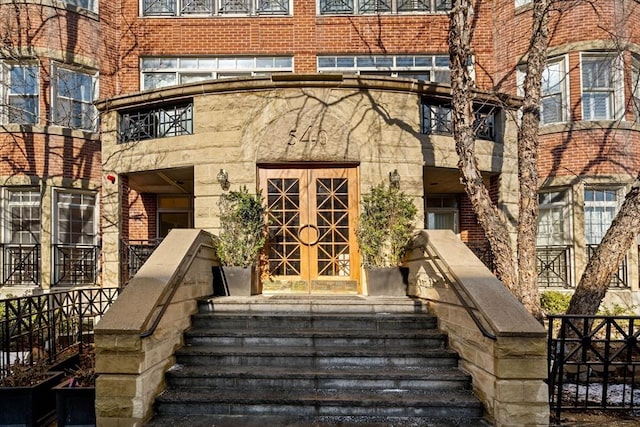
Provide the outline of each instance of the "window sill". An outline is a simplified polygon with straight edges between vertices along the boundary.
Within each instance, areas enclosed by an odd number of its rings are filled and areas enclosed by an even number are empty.
[[[5,124],[0,126],[0,134],[12,134],[20,133],[41,134],[65,136],[94,141],[98,142],[100,140],[98,131],[93,132],[89,131],[66,128],[61,126],[51,125],[46,126],[38,125]]]
[[[539,135],[544,135],[574,131],[582,131],[595,130],[612,129],[636,131],[640,131],[640,123],[618,120],[601,120],[599,121],[582,121],[566,122],[542,125],[539,130]]]

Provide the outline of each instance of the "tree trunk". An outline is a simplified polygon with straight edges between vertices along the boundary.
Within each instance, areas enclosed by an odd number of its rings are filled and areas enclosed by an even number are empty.
[[[620,264],[640,231],[640,172],[630,189],[620,210],[617,214],[602,241],[589,261],[571,300],[567,314],[592,315],[596,313],[607,291],[609,283],[614,272],[618,270]]]
[[[473,8],[470,0],[456,0],[450,16],[449,46],[451,65],[452,105],[452,126],[462,179],[462,183],[471,202],[479,222],[482,227],[489,242],[493,256],[497,275],[509,290],[516,294],[517,282],[512,248],[506,223],[492,201],[482,179],[475,155],[475,133],[473,127],[474,120],[472,87],[473,83],[467,66],[470,55],[470,46],[473,23]]]
[[[517,242],[518,266],[518,298],[525,306],[538,320],[542,320],[544,315],[541,308],[537,277],[536,241],[538,218],[538,134],[540,122],[541,84],[543,70],[545,66],[548,41],[548,10],[551,0],[534,0],[532,32],[524,82],[524,97],[522,109],[522,121],[518,133],[519,208]]]

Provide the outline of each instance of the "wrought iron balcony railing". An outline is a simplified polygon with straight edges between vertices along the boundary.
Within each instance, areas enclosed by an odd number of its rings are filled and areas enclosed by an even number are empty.
[[[94,325],[117,298],[121,290],[120,288],[95,288],[64,291],[38,295],[0,300],[0,377],[6,376],[10,366],[18,360],[22,363],[32,363],[31,353],[35,351],[45,354],[49,362],[55,362],[61,354],[68,355],[76,351],[80,354],[83,345],[90,341]]]
[[[609,284],[609,288],[629,288],[628,275],[628,266],[627,257],[625,256],[618,269],[613,275]],[[590,259],[593,255],[598,245],[587,245],[587,259]]]
[[[98,255],[99,251],[97,246],[85,245],[54,245],[54,286],[83,286],[94,285],[97,283],[98,269]]]
[[[452,110],[450,105],[446,104],[433,104],[428,102],[422,102],[422,133],[427,134],[434,134],[451,135],[453,130],[452,123]],[[485,140],[496,141],[496,122],[495,117],[498,110],[497,107],[475,107],[475,118],[473,126],[476,138]]]
[[[120,123],[119,142],[121,143],[193,134],[193,104],[190,103],[185,105],[169,106],[141,111],[136,111],[123,113],[120,118]]]
[[[237,15],[288,15],[290,5],[289,0],[143,0],[143,16],[201,16],[226,15],[230,14]]]
[[[122,274],[122,285],[126,284],[137,272],[144,263],[158,246],[163,239],[153,239],[151,240],[140,240],[122,241],[122,254],[121,258]]]
[[[2,252],[2,286],[40,286],[40,244],[27,245],[17,244],[1,244]]]
[[[567,288],[572,287],[570,272],[571,260],[571,246],[568,245],[564,246],[547,246],[537,247],[537,262],[538,286],[545,288],[556,287]]]
[[[320,14],[324,15],[337,14],[366,14],[389,13],[422,12],[445,12],[452,9],[452,0],[320,0]]]

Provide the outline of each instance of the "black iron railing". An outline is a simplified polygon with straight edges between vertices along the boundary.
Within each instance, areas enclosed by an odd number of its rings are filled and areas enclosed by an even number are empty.
[[[628,266],[627,257],[625,256],[618,269],[613,275],[609,284],[609,288],[627,288],[629,287],[627,270]],[[587,245],[587,259],[590,259],[593,255],[598,246],[599,245]]]
[[[146,16],[189,16],[194,15],[201,16],[205,15],[209,16],[218,14],[222,15],[227,14],[278,14],[280,15],[289,13],[289,0],[202,0],[198,1],[188,0],[143,0],[143,14]]]
[[[422,105],[422,133],[427,134],[433,134],[452,135],[452,108],[450,104],[444,104],[432,103],[428,98],[424,98]],[[496,137],[495,116],[498,111],[498,107],[486,106],[474,106],[474,114],[475,116],[473,126],[476,138],[486,140],[495,141]]]
[[[537,260],[538,286],[543,288],[556,287],[568,288],[571,287],[570,265],[571,265],[571,246],[545,246],[536,248]]]
[[[559,419],[562,410],[573,409],[590,409],[627,410],[640,407],[640,317],[622,316],[549,316],[548,361],[548,383],[551,409]]]
[[[193,134],[193,103],[183,105],[165,106],[153,109],[148,109],[141,111],[136,111],[121,113],[120,122],[119,142],[121,143],[176,136]]]
[[[122,252],[121,250],[122,282],[125,285],[133,277],[144,263],[158,246],[163,239],[151,239],[149,240],[138,240],[122,241],[121,244]]]
[[[1,244],[2,251],[2,269],[1,286],[40,286],[40,244],[27,245],[17,244]]]
[[[54,245],[54,278],[53,285],[58,286],[88,286],[97,284],[98,268],[98,247],[91,245]]]
[[[82,289],[0,300],[0,376],[5,376],[13,363],[32,363],[39,359],[44,359],[50,363],[57,361],[62,356],[68,356],[82,351],[82,346],[92,341],[92,337],[94,325],[116,299],[121,288],[95,288],[93,289]]]

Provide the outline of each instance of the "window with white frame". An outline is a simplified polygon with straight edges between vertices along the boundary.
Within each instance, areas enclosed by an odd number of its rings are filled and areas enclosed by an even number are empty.
[[[0,91],[2,98],[0,105],[0,117],[3,124],[13,123],[20,124],[34,124],[38,123],[39,109],[39,67],[36,65],[4,62],[0,64],[0,80],[1,84]]]
[[[76,129],[80,129],[92,131],[96,129],[98,115],[93,103],[95,98],[97,81],[96,75],[68,69],[55,65],[54,67],[53,102],[52,120],[55,124]]]
[[[622,96],[622,86],[621,69],[619,65],[619,58],[612,54],[583,54],[581,58],[582,96],[582,112],[583,120],[612,120],[622,116],[621,108],[624,102],[619,98]]]
[[[633,55],[632,60],[632,96],[636,120],[640,120],[640,55]]]
[[[184,17],[195,16],[241,15],[289,15],[291,8],[291,0],[141,0],[141,16],[180,16]]]
[[[619,206],[618,193],[618,189],[608,189],[586,188],[584,195],[584,207],[585,229],[586,245],[598,245],[606,233],[612,222]]]
[[[458,206],[457,197],[454,195],[428,195],[425,199],[425,227],[428,229],[444,229],[451,230],[456,234],[458,231]]]
[[[37,189],[23,188],[15,188],[17,189],[6,188],[4,194],[5,202],[3,218],[4,227],[4,243],[16,245],[33,245],[40,243],[41,223],[41,198],[40,193]]]
[[[549,246],[559,246],[568,244],[571,240],[569,221],[570,223],[568,190],[560,190],[558,191],[548,191],[539,194],[539,216],[538,220],[537,245],[542,247]]]
[[[98,0],[58,0],[70,6],[86,9],[90,11],[95,12],[97,13],[98,9]]]
[[[96,226],[96,195],[92,193],[56,191],[56,210],[55,235],[57,244],[62,245],[74,246],[79,245],[95,245],[97,233]]]
[[[173,85],[183,84],[213,79],[219,79],[235,77],[258,76],[265,76],[275,73],[293,72],[293,58],[276,56],[242,56],[238,57],[157,57],[141,59],[141,86],[143,90],[160,88]]]
[[[393,13],[412,13],[421,12],[425,13],[444,12],[451,10],[453,4],[452,0],[399,0],[395,1],[387,0],[319,0],[318,8],[321,15],[350,14],[370,14]]]
[[[533,1],[531,0],[515,0],[515,6],[516,8],[522,6],[529,4]]]
[[[552,59],[547,63],[542,73],[541,102],[541,124],[547,124],[567,121],[567,102],[566,63],[565,57]]]
[[[450,83],[449,55],[345,55],[331,56],[319,56],[317,60],[318,71],[349,74],[370,75],[384,75],[388,76],[412,78],[429,82]]]

